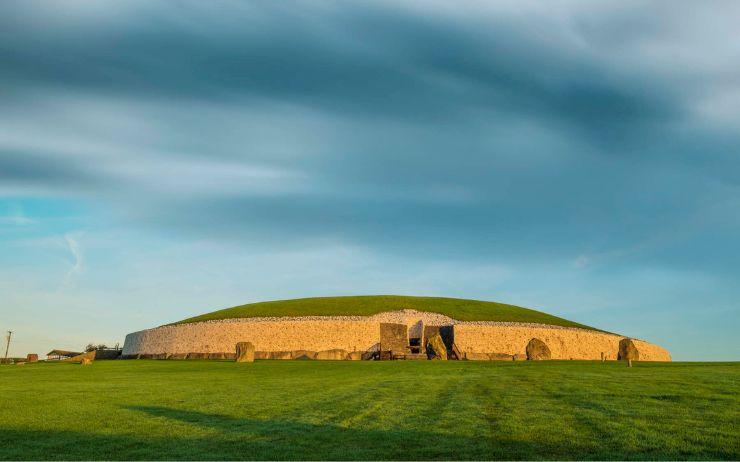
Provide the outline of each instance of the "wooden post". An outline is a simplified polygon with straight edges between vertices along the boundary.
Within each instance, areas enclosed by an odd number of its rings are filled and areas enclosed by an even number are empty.
[[[604,363],[605,361],[605,356],[604,352],[601,352],[601,362]]]
[[[7,360],[9,348],[10,343],[13,332],[11,331],[7,331],[6,339],[7,339],[5,355],[4,357],[6,362],[7,362]]]

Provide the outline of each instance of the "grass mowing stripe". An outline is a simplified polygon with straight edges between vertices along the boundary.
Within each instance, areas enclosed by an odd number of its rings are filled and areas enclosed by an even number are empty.
[[[69,364],[30,364],[23,366],[0,366],[0,396],[9,397],[0,409],[0,459],[483,459],[738,459],[738,412],[740,401],[740,365],[736,363],[694,364],[637,363],[631,369],[617,363],[555,361],[534,363],[504,362],[342,362],[260,361],[247,365],[230,362],[188,361],[99,361],[88,367]]]

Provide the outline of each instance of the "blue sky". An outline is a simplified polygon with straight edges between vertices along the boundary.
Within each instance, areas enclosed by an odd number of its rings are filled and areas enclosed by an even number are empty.
[[[81,347],[90,342],[120,343],[128,332],[251,301],[321,295],[376,294],[434,295],[494,300],[526,306],[663,345],[679,360],[740,360],[740,290],[740,6],[735,2],[306,2],[197,2],[29,1],[4,1],[0,18],[0,329],[16,331],[12,354]]]

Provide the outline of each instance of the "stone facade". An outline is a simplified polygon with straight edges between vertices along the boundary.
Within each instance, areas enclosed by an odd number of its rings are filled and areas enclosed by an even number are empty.
[[[550,350],[552,359],[600,359],[602,353],[610,360],[616,360],[620,341],[626,337],[591,330],[534,324],[493,322],[460,322],[439,314],[402,310],[368,317],[354,316],[275,318],[248,318],[162,326],[129,334],[125,339],[123,357],[136,357],[140,355],[185,355],[196,353],[208,354],[234,352],[237,342],[251,342],[258,353],[273,352],[344,350],[348,352],[364,352],[376,349],[381,339],[380,324],[384,323],[405,324],[411,337],[430,334],[431,330],[424,331],[429,326],[445,326],[444,330],[462,353],[479,353],[515,356],[526,354],[526,346],[533,337],[542,340]],[[670,355],[665,349],[641,340],[632,339],[643,361],[670,361]]]
[[[245,319],[241,322],[207,322],[172,325],[136,332],[126,336],[123,354],[128,355],[148,353],[230,352],[235,350],[236,343],[242,341],[250,341],[257,351],[283,351],[304,350],[319,351],[335,349],[343,349],[349,351],[367,351],[379,342],[379,323],[364,321],[300,321],[287,319],[283,321],[263,322],[255,322]]]
[[[459,323],[454,326],[455,334],[455,343],[462,352],[518,354],[526,355],[526,346],[533,337],[543,341],[551,351],[551,359],[561,359],[592,360],[600,359],[603,351],[607,360],[616,360],[619,349],[619,343],[623,336],[590,330],[541,325],[483,325],[479,323]],[[671,357],[667,350],[647,342],[632,339],[640,353],[640,361],[670,361]]]

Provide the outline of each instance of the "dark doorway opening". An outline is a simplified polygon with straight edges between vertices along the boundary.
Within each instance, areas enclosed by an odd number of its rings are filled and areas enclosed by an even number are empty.
[[[409,348],[411,353],[414,354],[418,354],[422,353],[422,339],[420,338],[410,338],[409,341]]]

